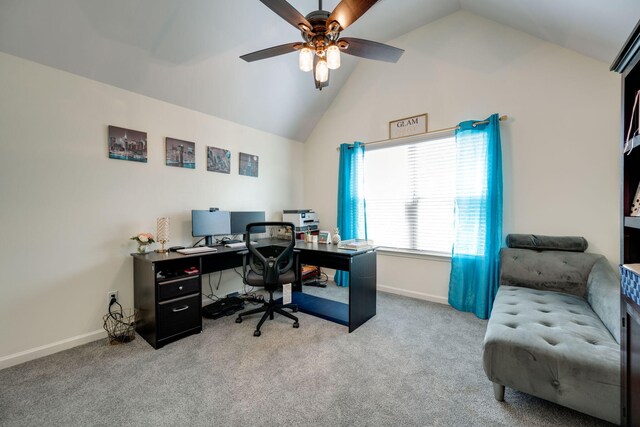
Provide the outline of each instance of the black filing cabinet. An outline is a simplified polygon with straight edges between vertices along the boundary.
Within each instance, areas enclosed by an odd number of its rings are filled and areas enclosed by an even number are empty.
[[[201,257],[187,257],[176,259],[163,259],[161,254],[134,255],[134,305],[139,311],[139,318],[136,329],[137,333],[156,349],[168,343],[188,335],[202,331],[201,303]]]

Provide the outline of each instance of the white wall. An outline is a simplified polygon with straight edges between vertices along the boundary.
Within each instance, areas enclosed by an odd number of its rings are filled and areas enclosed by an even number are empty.
[[[398,65],[362,60],[305,145],[0,53],[0,278],[0,368],[101,336],[107,291],[117,289],[124,307],[133,305],[131,253],[136,246],[127,238],[138,231],[154,231],[157,216],[171,216],[171,244],[191,244],[189,211],[194,208],[265,209],[269,218],[276,218],[283,208],[306,206],[317,210],[325,230],[335,226],[338,153],[335,148],[343,142],[385,139],[389,120],[427,112],[430,129],[446,128],[466,119],[482,119],[495,112],[509,115],[509,121],[502,124],[505,186],[504,233],[575,234],[588,238],[591,251],[605,254],[613,262],[618,262],[619,252],[619,76],[608,71],[608,65],[465,12],[457,12],[389,43],[407,50]],[[378,261],[379,288],[422,298],[446,302],[449,266],[448,261],[380,254]],[[107,159],[107,125],[131,128],[148,132],[149,164]],[[164,166],[164,138],[168,136],[196,142],[196,171]],[[205,145],[223,147],[233,151],[231,176],[205,171]],[[238,151],[260,155],[260,178],[238,176]],[[239,286],[232,271],[224,274],[221,295]]]
[[[102,336],[102,317],[106,312],[107,291],[118,290],[122,306],[133,307],[132,258],[128,255],[136,249],[129,237],[144,230],[156,234],[156,217],[171,216],[171,245],[192,244],[190,210],[213,206],[231,210],[266,210],[268,219],[279,219],[281,210],[301,205],[303,144],[289,140],[7,55],[0,54],[0,331],[0,368]],[[148,132],[148,164],[109,159],[107,153],[107,125],[114,125]],[[167,136],[196,142],[196,170],[168,167],[164,163],[164,140]],[[206,172],[206,145],[229,149],[232,153],[231,175]],[[259,178],[238,175],[238,151],[259,155],[260,161]],[[232,271],[225,273],[222,293],[237,289],[241,284]]]
[[[316,209],[325,229],[332,229],[335,223],[338,155],[336,148],[342,142],[378,140],[388,138],[388,121],[428,112],[428,127],[432,130],[453,126],[463,120],[483,119],[495,112],[508,115],[510,120],[501,124],[504,178],[504,233],[527,233],[586,236],[590,244],[589,251],[601,253],[617,264],[619,257],[619,115],[620,91],[619,76],[608,71],[608,65],[461,10],[388,43],[406,50],[398,64],[362,61],[305,144],[305,164],[317,166],[305,170],[305,205]],[[447,299],[449,264],[428,258],[402,258],[380,254],[378,264],[379,288],[442,302]],[[319,173],[323,174],[323,180],[316,179]]]

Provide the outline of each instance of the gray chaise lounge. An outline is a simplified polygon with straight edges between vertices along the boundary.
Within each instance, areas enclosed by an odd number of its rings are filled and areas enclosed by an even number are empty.
[[[500,285],[488,324],[484,342],[484,371],[493,384],[496,400],[503,400],[505,386],[530,394],[617,424],[620,422],[620,313],[619,278],[604,256],[583,252],[587,245],[583,238],[558,238],[530,235],[508,235],[507,241],[509,248],[502,248],[501,255]]]

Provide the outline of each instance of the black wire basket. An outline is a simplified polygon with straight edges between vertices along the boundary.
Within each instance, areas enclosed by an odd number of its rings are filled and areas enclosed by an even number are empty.
[[[117,310],[112,310],[111,305],[109,308],[109,312],[103,318],[104,323],[103,327],[107,332],[110,344],[118,344],[130,342],[135,338],[135,333],[136,323],[138,319],[138,310],[134,308],[128,309],[123,309],[118,303],[114,303],[121,307]]]

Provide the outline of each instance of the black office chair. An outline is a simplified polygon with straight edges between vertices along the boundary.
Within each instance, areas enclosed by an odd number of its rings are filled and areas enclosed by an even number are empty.
[[[245,239],[247,250],[240,252],[243,256],[243,280],[246,285],[264,287],[269,293],[269,300],[265,302],[263,307],[246,311],[239,314],[235,323],[241,323],[244,316],[265,312],[254,331],[254,336],[261,336],[260,328],[268,317],[273,321],[275,312],[294,320],[293,327],[298,329],[299,325],[298,318],[283,309],[290,309],[294,312],[298,311],[297,304],[277,304],[273,298],[273,292],[284,284],[293,283],[296,279],[296,273],[297,269],[294,263],[295,229],[293,223],[281,222],[260,222],[247,224]],[[251,229],[269,227],[271,226],[286,228],[291,231],[291,239],[286,247],[278,245],[271,246],[260,251],[251,242]]]

